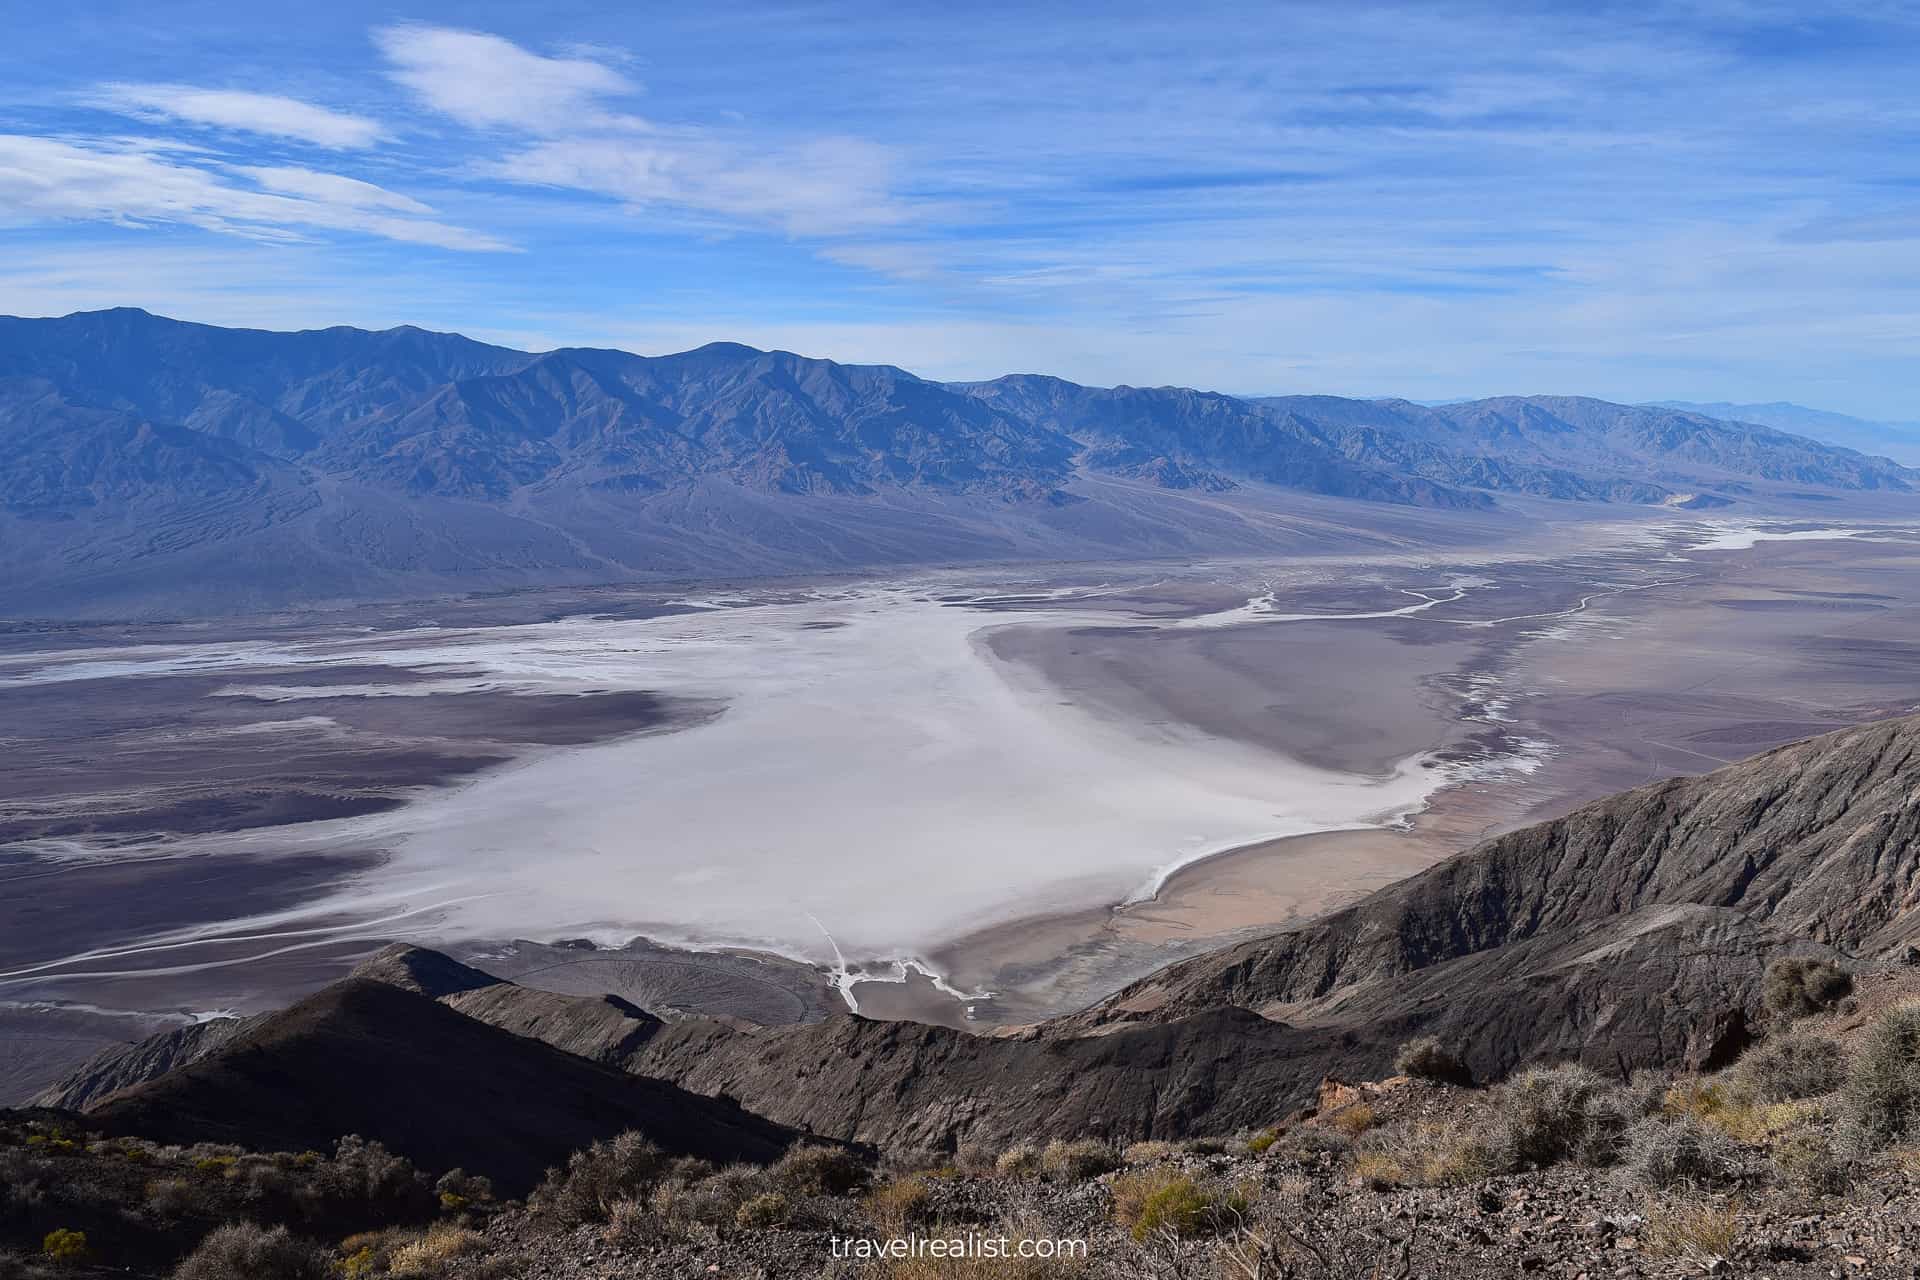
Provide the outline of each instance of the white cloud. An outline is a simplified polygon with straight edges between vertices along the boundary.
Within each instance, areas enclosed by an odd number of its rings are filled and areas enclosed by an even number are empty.
[[[607,100],[638,93],[640,86],[610,65],[611,51],[574,49],[577,56],[551,57],[533,53],[501,37],[483,33],[411,24],[378,29],[373,38],[391,65],[390,74],[435,110],[466,126],[533,135],[531,144],[473,168],[484,176],[519,184],[573,190],[608,197],[649,212],[664,211],[736,224],[773,226],[799,237],[830,237],[901,223],[917,212],[892,194],[895,157],[891,150],[855,138],[758,139],[733,131],[664,127],[632,114],[609,110]]]
[[[373,39],[391,65],[390,76],[422,98],[429,106],[463,124],[479,128],[501,127],[553,135],[589,127],[638,126],[634,118],[610,115],[599,104],[600,99],[638,92],[639,86],[601,61],[585,57],[550,58],[529,52],[503,38],[483,33],[405,23],[376,30]]]
[[[336,149],[366,148],[386,136],[380,124],[366,117],[335,111],[285,96],[173,84],[110,83],[102,86],[89,98],[94,105],[140,118],[164,118],[198,125],[292,139]]]
[[[701,135],[624,137],[599,135],[546,140],[482,169],[490,175],[519,183],[573,189],[612,197],[643,209],[659,205],[735,221],[775,224],[795,236],[830,236],[903,222],[911,212],[890,194],[891,157],[882,149],[845,139],[816,140],[785,149],[754,153],[729,140]]]
[[[406,196],[360,180],[299,167],[258,167],[236,166],[235,171],[245,174],[261,186],[280,193],[347,207],[386,209],[407,213],[425,215],[433,212],[430,206]]]
[[[472,251],[497,251],[510,247],[497,240],[469,230],[399,212],[391,201],[405,200],[369,184],[299,169],[267,170],[283,190],[242,188],[213,170],[180,161],[159,149],[0,134],[0,214],[27,221],[52,220],[105,221],[126,224],[180,224],[262,240],[293,240],[315,230],[353,232],[401,242]],[[390,199],[384,207],[369,203],[376,193]],[[298,195],[283,191],[305,186]]]

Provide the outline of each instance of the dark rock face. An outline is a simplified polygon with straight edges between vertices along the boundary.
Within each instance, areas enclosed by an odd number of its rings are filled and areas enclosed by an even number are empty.
[[[724,1162],[773,1160],[793,1141],[794,1133],[726,1102],[632,1076],[484,1024],[402,988],[356,978],[336,985],[248,1028],[197,1060],[143,1084],[122,1090],[92,1108],[88,1117],[103,1130],[170,1142],[227,1141],[263,1151],[325,1148],[344,1133],[375,1139],[430,1171],[459,1167],[489,1176],[508,1195],[525,1194],[547,1169],[594,1140],[637,1129],[669,1151]]]

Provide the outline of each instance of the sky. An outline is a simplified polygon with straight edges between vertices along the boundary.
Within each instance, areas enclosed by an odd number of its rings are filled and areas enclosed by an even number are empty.
[[[530,349],[594,344],[656,354],[726,339],[955,379],[1044,371],[1090,383],[1443,399],[1508,392],[1801,403],[1877,418],[1920,418],[1920,4],[1686,4],[916,4],[447,3],[283,5],[214,0],[81,0],[11,11],[0,95],[0,314],[48,315],[123,304],[208,323],[280,328],[419,324]]]

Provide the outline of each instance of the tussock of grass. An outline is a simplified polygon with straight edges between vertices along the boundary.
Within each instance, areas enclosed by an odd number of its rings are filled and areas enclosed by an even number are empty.
[[[1734,1206],[1701,1200],[1676,1200],[1649,1204],[1643,1236],[1643,1247],[1650,1257],[1678,1260],[1696,1266],[1703,1266],[1731,1254],[1737,1239],[1737,1214]]]
[[[1329,1127],[1350,1139],[1356,1138],[1374,1127],[1377,1121],[1375,1110],[1368,1103],[1355,1103],[1335,1112],[1326,1122]]]
[[[1137,1242],[1170,1237],[1184,1239],[1219,1233],[1243,1219],[1247,1210],[1247,1198],[1217,1184],[1171,1170],[1162,1169],[1128,1173],[1114,1183],[1114,1217]]]

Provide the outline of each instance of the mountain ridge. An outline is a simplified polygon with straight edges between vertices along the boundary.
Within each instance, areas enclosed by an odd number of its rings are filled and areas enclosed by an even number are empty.
[[[1282,552],[1300,543],[1266,514],[1326,501],[1350,504],[1342,519],[1354,529],[1390,528],[1411,512],[1493,516],[1511,499],[1638,505],[1721,505],[1767,498],[1908,496],[1920,491],[1920,472],[1769,428],[1572,397],[1502,397],[1447,406],[1306,396],[1247,399],[1188,388],[1087,387],[1042,374],[943,384],[890,365],[854,365],[721,342],[654,358],[600,347],[523,352],[420,329],[228,330],[123,309],[48,319],[0,318],[0,537],[11,553],[0,579],[16,609],[57,614],[167,607],[188,613],[466,589],[966,562]],[[262,576],[251,563],[268,554],[284,571]]]

